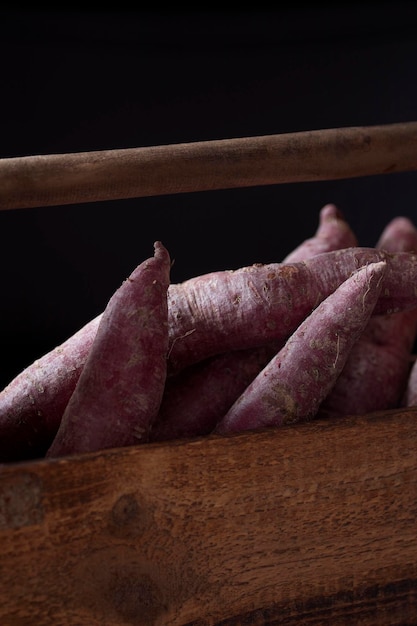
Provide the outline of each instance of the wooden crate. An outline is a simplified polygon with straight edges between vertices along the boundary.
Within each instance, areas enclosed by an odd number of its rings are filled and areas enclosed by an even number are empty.
[[[226,437],[212,435],[192,440],[150,444],[52,460],[26,461],[0,467],[0,626],[221,626],[309,624],[396,626],[417,623],[417,409],[409,408],[335,420],[315,420],[309,423]],[[214,188],[343,177],[417,169],[417,123],[383,128],[303,133],[298,137],[237,140],[168,148],[91,156],[90,178],[85,176],[87,155],[64,155],[4,160],[0,168],[0,209],[51,204]],[[146,163],[158,173],[150,182],[132,175],[132,170]],[[125,167],[126,180],[118,173],[119,184],[103,182],[116,163]],[[179,175],[180,185],[173,190],[169,182]],[[285,156],[287,170],[279,170]],[[215,167],[219,155],[222,169]]]
[[[115,626],[134,625],[182,626],[312,624],[392,626],[417,623],[417,410],[412,409],[325,421],[321,420],[275,430],[224,437],[211,436],[184,442],[145,445],[56,460],[15,463],[2,469],[0,488],[0,625],[5,626]]]

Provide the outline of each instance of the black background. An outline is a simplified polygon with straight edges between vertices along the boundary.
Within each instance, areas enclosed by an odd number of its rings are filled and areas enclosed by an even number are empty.
[[[417,10],[413,3],[312,3],[285,3],[273,11],[190,11],[162,12],[134,11],[0,11],[0,120],[1,128],[0,157],[8,157],[134,147],[351,126],[390,123],[417,120]],[[162,240],[174,260],[171,277],[174,283],[199,273],[260,262],[278,261],[316,229],[319,209],[329,201],[339,205],[363,245],[373,245],[389,219],[402,213],[417,221],[416,172],[319,183],[304,183],[21,210],[0,211],[2,297],[0,322],[1,381],[3,385],[28,364],[61,342],[103,309],[109,298],[136,265],[153,253],[153,241]]]

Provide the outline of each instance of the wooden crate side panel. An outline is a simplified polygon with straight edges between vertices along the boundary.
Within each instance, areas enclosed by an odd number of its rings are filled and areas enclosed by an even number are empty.
[[[1,625],[76,626],[120,626],[125,624],[165,626],[261,624],[290,623],[299,616],[309,625],[329,614],[330,623],[357,623],[380,624],[405,623],[415,609],[417,489],[417,423],[413,410],[335,421],[318,421],[296,427],[229,437],[209,437],[181,443],[147,445],[58,460],[5,465],[0,474],[0,621]],[[382,615],[389,615],[391,621],[383,622]]]

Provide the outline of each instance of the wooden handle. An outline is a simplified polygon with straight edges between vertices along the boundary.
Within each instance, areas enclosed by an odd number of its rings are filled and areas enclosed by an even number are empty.
[[[353,178],[363,176],[417,170],[417,121],[378,126],[338,128],[272,135],[113,150],[7,158],[0,160],[0,209],[27,208],[192,192],[300,182]]]

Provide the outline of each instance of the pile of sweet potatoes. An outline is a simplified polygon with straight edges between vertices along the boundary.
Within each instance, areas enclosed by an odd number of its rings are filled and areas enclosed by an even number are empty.
[[[50,352],[42,356],[8,384],[0,394],[0,463],[45,457],[57,457],[109,448],[214,434],[221,435],[300,422],[317,418],[335,419],[348,414],[361,414],[376,410],[417,405],[417,369],[413,350],[417,335],[417,229],[409,219],[399,216],[388,223],[375,247],[362,247],[337,206],[330,204],[321,208],[317,232],[281,261],[209,273],[175,284],[170,282],[171,257],[162,242],[155,242],[153,255],[140,263],[110,298],[104,311]]]

